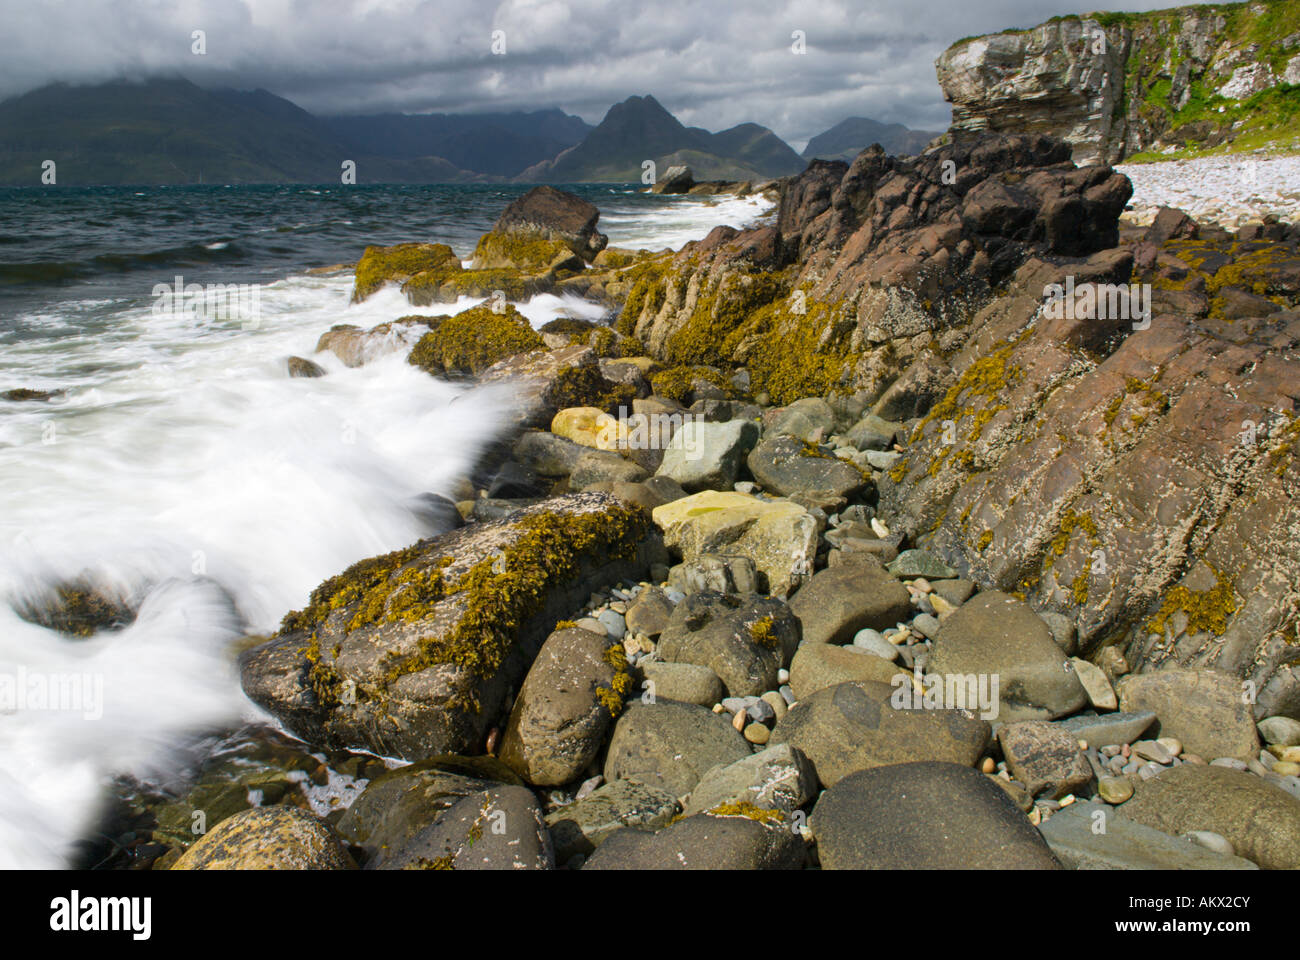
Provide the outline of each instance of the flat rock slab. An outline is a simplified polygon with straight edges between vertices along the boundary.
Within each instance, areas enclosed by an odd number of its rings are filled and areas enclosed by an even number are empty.
[[[618,720],[608,749],[604,770],[606,780],[632,779],[663,790],[677,798],[689,794],[709,770],[718,765],[727,765],[752,754],[751,746],[727,719],[701,706],[664,700],[649,704],[634,701]]]
[[[1056,722],[1079,740],[1085,740],[1091,747],[1130,744],[1143,735],[1155,723],[1156,715],[1151,711],[1134,711],[1095,715],[1077,715]]]
[[[891,702],[895,687],[869,681],[836,684],[795,703],[773,729],[771,743],[790,743],[811,760],[821,785],[832,786],[844,777],[863,769],[922,760],[939,760],[971,766],[981,757],[990,737],[990,724],[963,710],[896,709]]]
[[[1125,817],[1172,835],[1203,830],[1220,834],[1230,842],[1237,853],[1266,869],[1300,869],[1300,801],[1252,774],[1222,767],[1181,764],[1137,785],[1135,796],[1118,808]]]
[[[1214,852],[1186,838],[1176,837],[1133,821],[1104,805],[1089,803],[1076,803],[1054,814],[1040,825],[1039,830],[1057,858],[1069,869],[1128,870],[1255,870],[1257,865],[1242,858]]]
[[[854,773],[828,789],[817,802],[810,819],[823,869],[1055,869],[1060,866],[1042,837],[1002,789],[984,775],[969,767],[943,762],[914,762],[879,767]]]
[[[1241,680],[1215,670],[1168,669],[1128,676],[1116,686],[1123,710],[1151,710],[1157,714],[1159,735],[1178,738],[1187,751],[1209,760],[1221,757],[1230,757],[1245,761],[1258,755],[1260,747],[1252,706],[1243,695],[1244,688]]]
[[[654,834],[626,828],[612,834],[589,859],[582,869],[601,870],[745,870],[800,869],[807,858],[803,838],[784,822],[769,824],[744,816],[717,816],[701,814],[680,821]]]

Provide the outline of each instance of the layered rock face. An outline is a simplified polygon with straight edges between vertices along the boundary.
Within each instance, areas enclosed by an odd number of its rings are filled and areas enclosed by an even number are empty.
[[[1238,106],[1257,94],[1300,79],[1300,4],[1284,2],[1187,7],[1142,14],[1105,14],[1059,18],[1029,29],[966,39],[951,46],[936,62],[939,83],[953,106],[952,133],[993,132],[1042,132],[1065,138],[1078,162],[1114,162],[1140,151],[1213,146],[1271,124],[1270,104],[1253,102],[1254,109],[1245,113]]]
[[[745,363],[757,390],[780,404],[820,394],[847,424],[867,411],[904,424],[897,459],[878,477],[880,513],[894,534],[936,553],[962,576],[1028,600],[1038,610],[1076,621],[1082,652],[1092,658],[1111,645],[1136,670],[1164,665],[1215,667],[1248,682],[1257,717],[1300,710],[1295,624],[1300,607],[1300,516],[1296,462],[1300,263],[1296,230],[1274,223],[1233,236],[1164,215],[1147,236],[1118,244],[1117,218],[1131,192],[1127,179],[1104,166],[1074,167],[1060,139],[1019,135],[948,146],[903,162],[867,150],[850,165],[817,162],[784,185],[777,223],[740,232],[720,229],[672,257],[644,264],[620,321],[660,359],[696,371]]]

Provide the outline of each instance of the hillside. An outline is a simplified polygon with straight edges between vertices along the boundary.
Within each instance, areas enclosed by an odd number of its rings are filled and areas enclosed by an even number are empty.
[[[528,169],[518,179],[534,182],[628,182],[640,180],[644,160],[654,160],[660,172],[677,163],[690,164],[696,179],[766,179],[798,173],[805,165],[796,152],[767,128],[749,122],[718,133],[685,126],[651,96],[633,97],[611,107],[602,121],[583,141],[550,161]]]
[[[806,160],[816,159],[852,161],[862,150],[878,142],[888,155],[909,156],[920,152],[941,133],[933,131],[913,130],[900,123],[888,124],[862,117],[851,117],[811,139],[801,156]]]
[[[1102,13],[1056,18],[1033,28],[961,40],[935,62],[940,84],[953,107],[953,131],[1042,132],[1062,136],[1073,145],[1075,161],[1140,159],[1256,149],[1300,150],[1300,0],[1257,0],[1247,3],[1188,6],[1145,13]]]

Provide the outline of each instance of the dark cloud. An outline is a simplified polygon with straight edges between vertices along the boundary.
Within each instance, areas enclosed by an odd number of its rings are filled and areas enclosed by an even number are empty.
[[[935,79],[933,59],[957,38],[1034,24],[1080,8],[1051,0],[750,0],[740,3],[681,0],[510,0],[496,4],[465,0],[70,0],[60,4],[8,2],[0,15],[0,96],[10,96],[53,81],[89,82],[176,71],[201,84],[267,88],[315,112],[441,111],[456,112],[560,107],[596,123],[610,104],[633,94],[652,93],[684,122],[717,130],[745,121],[761,122],[797,144],[850,115],[943,130],[950,119]],[[1152,9],[1168,5],[1169,0],[1126,0],[1125,8]],[[194,30],[204,31],[206,55],[192,53]],[[792,52],[794,31],[806,37],[806,54]],[[504,37],[505,55],[492,54],[494,30]]]

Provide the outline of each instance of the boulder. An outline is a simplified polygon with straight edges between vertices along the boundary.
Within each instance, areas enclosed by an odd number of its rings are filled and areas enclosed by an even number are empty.
[[[1209,760],[1221,757],[1229,757],[1245,761],[1258,756],[1260,745],[1251,704],[1247,703],[1242,683],[1221,671],[1166,669],[1124,677],[1118,684],[1120,707],[1126,711],[1149,710],[1155,712],[1158,722],[1158,735],[1178,738],[1187,751]]]
[[[943,621],[935,641],[927,672],[934,674],[986,675],[999,677],[999,720],[1006,722],[1029,719],[1053,719],[1076,711],[1087,702],[1086,694],[1064,653],[1053,639],[1047,625],[1027,604],[998,591],[986,591],[970,599]]]
[[[577,494],[525,508],[501,520],[474,524],[356,564],[314,590],[307,608],[287,615],[274,639],[240,655],[242,683],[247,695],[311,744],[341,748],[363,745],[377,754],[413,760],[444,753],[479,753],[489,729],[502,721],[508,690],[517,688],[553,625],[585,602],[592,591],[623,579],[639,580],[660,554],[641,511],[602,494]]]
[[[744,594],[759,592],[758,572],[753,561],[747,556],[729,556],[713,554],[701,554],[670,569],[668,584],[686,594],[706,592]]]
[[[756,422],[748,420],[730,420],[719,424],[690,419],[674,433],[656,475],[668,477],[680,484],[688,493],[703,490],[729,490],[737,479],[742,459],[758,443],[759,430]]]
[[[691,167],[684,165],[673,165],[666,169],[662,177],[657,178],[655,182],[651,187],[651,192],[659,194],[676,194],[687,193],[695,184]]]
[[[324,369],[312,361],[298,356],[290,356],[287,360],[287,369],[291,378],[317,378],[325,375]]]
[[[278,805],[248,809],[223,820],[191,846],[170,869],[181,870],[299,870],[354,869],[355,865],[335,833],[325,822],[310,814],[287,806]]]
[[[474,254],[473,265],[476,270],[509,267],[537,269],[548,267],[564,250],[590,263],[607,244],[607,237],[596,230],[599,210],[592,204],[571,193],[543,185],[534,188],[507,206],[488,233],[481,238]]]
[[[834,410],[828,402],[816,396],[799,400],[771,413],[770,420],[766,432],[768,436],[789,436],[808,442],[819,442],[828,438],[834,429],[836,419]]]
[[[1300,801],[1252,774],[1222,767],[1183,764],[1137,784],[1135,796],[1119,808],[1124,816],[1168,834],[1178,835],[1203,829],[1220,834],[1230,842],[1237,854],[1267,869],[1300,870]]]
[[[598,753],[614,717],[622,712],[624,700],[634,687],[622,645],[606,636],[575,627],[556,631],[543,644],[520,689],[502,738],[500,758],[527,782],[537,786],[560,786],[577,778]]]
[[[425,317],[380,324],[368,330],[349,324],[337,324],[321,335],[316,344],[315,352],[332,351],[347,367],[358,367],[385,354],[409,350],[428,329]]]
[[[1040,835],[1004,791],[979,772],[963,765],[941,762],[905,762],[854,772],[829,788],[818,801],[810,820],[823,870],[875,869],[902,870],[949,869],[1058,869],[1059,864]]]
[[[407,870],[545,870],[554,868],[554,849],[541,809],[532,791],[520,786],[496,786],[457,800],[436,820],[418,832],[401,848],[390,852],[383,862],[382,869]]]
[[[1058,799],[1081,790],[1092,780],[1093,771],[1080,747],[1078,739],[1059,725],[1044,721],[1021,721],[1000,725],[997,736],[1005,758],[1008,770],[1014,778],[1022,783],[1032,796],[1045,796],[1051,799]]]
[[[812,571],[820,528],[819,521],[803,507],[788,500],[764,500],[742,493],[704,491],[655,509],[652,517],[663,532],[665,545],[689,560],[703,553],[731,553],[749,557],[765,580],[769,592],[782,596]]]
[[[812,763],[821,784],[829,787],[851,773],[875,767],[924,760],[939,760],[970,766],[980,759],[989,741],[990,725],[967,711],[897,708],[891,703],[896,687],[870,681],[841,683],[818,691],[796,702],[774,728],[771,743],[788,743],[802,752]]]
[[[755,696],[777,687],[779,670],[788,663],[800,641],[798,623],[785,604],[774,598],[748,598],[728,594],[701,593],[688,596],[677,605],[667,626],[659,637],[657,652],[665,661],[697,664],[711,669],[721,680],[730,696]]]
[[[669,623],[676,605],[668,597],[660,587],[652,585],[643,588],[628,607],[625,616],[627,628],[634,633],[643,634],[653,639],[659,636]]]
[[[654,834],[633,829],[620,830],[609,836],[583,867],[589,870],[750,870],[799,869],[805,863],[806,853],[803,838],[783,822],[783,814],[761,810],[752,815],[734,814],[702,814],[686,818]]]
[[[659,698],[710,707],[719,702],[727,695],[721,680],[710,668],[692,663],[681,663],[658,661],[643,661],[640,666],[644,678],[643,689]]]
[[[800,621],[804,643],[849,643],[858,631],[865,629],[885,630],[911,618],[913,612],[906,588],[877,563],[869,559],[820,571],[804,584],[790,601],[790,609]]]
[[[852,464],[834,457],[829,448],[788,436],[776,436],[761,441],[748,456],[747,461],[751,474],[767,490],[780,496],[801,495],[830,499],[844,497],[871,486],[870,477]]]
[[[789,684],[796,700],[800,700],[820,690],[848,681],[873,681],[878,683],[911,682],[911,672],[882,657],[856,648],[806,642],[799,647],[791,662]]]
[[[702,706],[660,699],[653,703],[633,702],[617,722],[606,756],[604,774],[607,781],[630,779],[665,791],[676,797],[684,796],[692,791],[706,772],[718,765],[727,765],[752,754],[749,744],[727,719]]]

